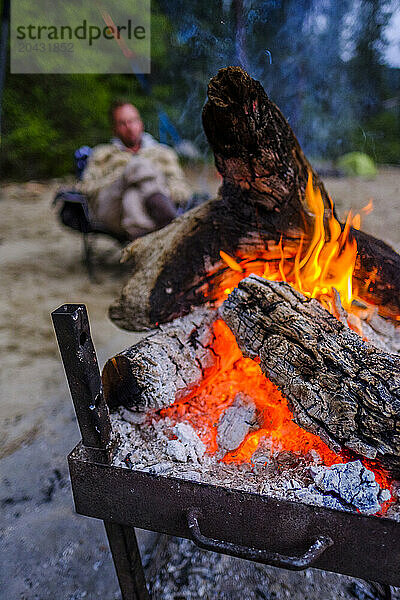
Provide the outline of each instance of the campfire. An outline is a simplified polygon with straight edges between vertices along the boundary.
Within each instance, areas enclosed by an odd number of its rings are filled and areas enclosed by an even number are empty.
[[[238,262],[221,250],[220,256],[236,275],[231,274],[230,287],[222,289],[220,283],[213,292],[212,299],[219,300],[224,295],[229,294],[242,278],[253,273],[271,281],[282,281],[290,283],[293,287],[308,297],[315,298],[333,314],[338,314],[336,302],[339,297],[344,310],[351,310],[352,302],[355,298],[353,291],[353,276],[357,254],[357,241],[349,235],[351,225],[360,223],[360,214],[353,218],[350,210],[343,231],[334,214],[332,201],[327,233],[324,226],[324,206],[320,190],[313,187],[312,174],[309,173],[305,194],[304,210],[312,217],[311,223],[306,223],[306,231],[295,244],[287,244],[284,248],[281,236],[278,246],[268,247],[255,265],[251,258]],[[307,247],[304,247],[304,237],[308,240]]]
[[[121,438],[115,464],[216,483],[225,482],[246,489],[366,514],[393,514],[395,482],[400,476],[400,331],[400,258],[391,248],[360,230],[360,216],[349,213],[343,225],[337,218],[334,203],[304,155],[288,123],[258,83],[239,68],[222,69],[210,83],[202,121],[223,181],[218,197],[186,213],[169,226],[131,244],[124,252],[124,259],[133,261],[133,276],[109,311],[114,322],[129,330],[155,329],[148,337],[107,361],[102,376],[107,405],[114,411],[113,424]]]

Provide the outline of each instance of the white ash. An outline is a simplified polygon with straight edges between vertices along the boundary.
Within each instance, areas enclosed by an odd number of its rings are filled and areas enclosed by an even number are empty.
[[[170,418],[156,419],[148,415],[146,423],[139,425],[130,423],[123,419],[125,409],[121,409],[110,416],[114,433],[119,439],[112,465],[151,473],[220,486],[267,495],[280,499],[295,500],[314,505],[349,511],[360,509],[334,493],[325,491],[318,486],[327,486],[323,477],[315,474],[329,470],[325,467],[321,467],[321,458],[315,450],[311,450],[305,455],[293,452],[273,450],[271,440],[263,438],[252,458],[252,463],[230,464],[220,462],[221,454],[212,456],[205,452],[204,445],[190,424],[186,423],[175,424]],[[398,500],[389,507],[385,516],[400,521],[400,501]],[[377,503],[382,502],[385,496],[382,492],[377,492]],[[371,504],[366,514],[371,514]],[[378,504],[376,510],[381,510]]]
[[[357,510],[363,514],[375,514],[380,511],[383,503],[390,499],[391,494],[388,490],[382,489],[376,481],[374,473],[363,466],[361,462],[359,460],[343,464],[335,464],[330,467],[320,466],[310,466],[310,474],[315,482],[306,489],[299,490],[296,495],[299,499],[307,501],[310,496],[314,496],[316,501],[322,506],[348,511]]]
[[[295,494],[295,498],[306,503],[328,508],[350,512],[355,509],[353,509],[348,505],[341,501],[340,498],[336,498],[329,494],[324,493],[318,489],[316,485],[312,484],[307,487],[296,490]]]
[[[258,428],[258,424],[256,418],[256,406],[251,398],[242,393],[237,393],[233,402],[222,414],[219,420],[218,427],[217,441],[219,448],[228,451],[236,450],[244,440],[250,430]]]
[[[121,417],[126,421],[130,423],[135,425],[139,425],[144,423],[146,419],[146,413],[144,412],[136,412],[125,408],[121,408]]]
[[[400,354],[400,327],[390,319],[384,319],[378,315],[377,310],[371,315],[362,320],[363,334],[365,329],[365,335],[371,342],[379,347],[379,340],[383,345],[383,349],[391,353]]]
[[[391,320],[379,316],[377,307],[371,311],[371,307],[367,307],[357,301],[353,301],[353,308],[356,309],[358,314],[347,313],[341,303],[340,296],[336,289],[333,287],[334,296],[333,298],[336,316],[342,323],[348,327],[352,326],[357,331],[361,329],[364,337],[377,348],[389,353],[400,354],[400,327]]]
[[[310,471],[316,485],[321,491],[335,496],[339,496],[340,500],[366,514],[374,514],[380,510],[383,503],[390,499],[391,495],[388,490],[382,490],[375,479],[375,474],[370,470],[363,466],[361,462],[358,460],[344,464],[337,464],[330,467],[318,466],[320,467],[311,467]]]
[[[312,462],[315,464],[320,464],[322,463],[322,459],[318,452],[316,450],[312,449],[310,450],[309,450],[307,454],[308,454],[311,460],[309,461]]]
[[[180,462],[187,462],[188,458],[187,450],[183,444],[178,440],[170,440],[167,444],[166,450],[169,457],[174,460]]]
[[[191,426],[185,423],[177,423],[173,429],[173,433],[179,438],[175,440],[169,440],[167,443],[166,451],[169,457],[179,462],[186,462],[189,460],[196,463],[202,458],[206,450],[205,446]]]
[[[261,468],[268,465],[271,461],[272,451],[272,441],[267,438],[263,438],[258,446],[256,450],[253,454],[251,459],[256,468]]]

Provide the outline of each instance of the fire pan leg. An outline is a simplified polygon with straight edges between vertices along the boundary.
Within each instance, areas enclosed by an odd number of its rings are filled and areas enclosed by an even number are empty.
[[[133,527],[125,526],[107,521],[104,521],[104,523],[120,586],[123,600],[151,600],[147,588],[142,564],[135,531]]]

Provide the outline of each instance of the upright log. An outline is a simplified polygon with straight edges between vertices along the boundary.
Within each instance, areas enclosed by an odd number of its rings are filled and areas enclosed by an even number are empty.
[[[308,175],[312,173],[314,185],[320,189],[325,208],[324,219],[326,225],[334,210],[323,184],[305,157],[293,132],[280,111],[268,97],[260,84],[238,67],[227,67],[211,80],[208,89],[208,100],[203,111],[204,129],[215,155],[216,166],[224,179],[218,197],[182,216],[167,227],[134,242],[124,252],[124,260],[132,260],[133,272],[119,299],[110,307],[110,317],[118,326],[133,330],[150,328],[160,322],[165,322],[189,312],[192,306],[200,305],[210,299],[216,277],[223,278],[227,270],[220,257],[221,250],[233,256],[262,257],[271,241],[277,243],[281,237],[286,244],[297,243],[301,235],[305,236],[305,247],[313,218],[305,205],[305,191]],[[386,244],[360,231],[352,230],[351,234],[357,241],[358,253],[354,277],[359,295],[367,301],[378,306],[382,315],[393,317],[400,315],[400,257]]]
[[[234,334],[242,353],[251,358],[259,357],[264,374],[279,387],[293,411],[294,421],[304,429],[318,435],[336,452],[347,448],[371,459],[378,458],[397,478],[400,474],[400,357],[379,350],[365,341],[327,311],[314,299],[307,298],[285,283],[271,282],[253,275],[241,281],[220,309],[222,316]]]

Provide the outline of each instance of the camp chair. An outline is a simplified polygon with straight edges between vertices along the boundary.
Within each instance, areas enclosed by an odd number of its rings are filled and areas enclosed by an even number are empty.
[[[93,254],[91,239],[95,234],[102,234],[116,240],[122,245],[130,240],[125,236],[119,236],[114,233],[100,227],[91,220],[89,210],[87,197],[79,191],[72,189],[62,189],[57,192],[52,205],[58,207],[58,215],[61,223],[65,226],[81,233],[82,235],[83,261],[87,269],[90,281],[95,281],[94,271]],[[74,159],[77,178],[81,179],[89,157],[91,153],[91,148],[87,146],[83,146],[74,151]]]
[[[59,190],[56,195],[53,201],[53,205],[59,208],[58,215],[61,223],[65,226],[81,233],[82,235],[83,261],[86,267],[90,281],[95,281],[93,257],[93,251],[91,242],[91,238],[95,235],[102,234],[116,240],[122,245],[129,241],[127,237],[123,236],[119,236],[114,233],[99,227],[91,221],[88,206],[87,196],[75,190]]]

